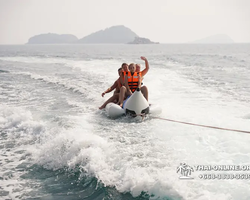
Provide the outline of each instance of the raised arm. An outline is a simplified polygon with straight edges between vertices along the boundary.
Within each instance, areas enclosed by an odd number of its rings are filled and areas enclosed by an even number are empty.
[[[142,78],[148,71],[149,69],[149,65],[148,61],[145,57],[141,56],[141,59],[145,61],[145,67],[146,67],[141,73]]]

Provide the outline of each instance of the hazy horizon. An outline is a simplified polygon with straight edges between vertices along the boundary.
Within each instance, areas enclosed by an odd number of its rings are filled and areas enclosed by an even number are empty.
[[[163,43],[187,43],[217,34],[226,34],[236,43],[250,43],[250,14],[249,10],[250,6],[250,2],[246,0],[228,0],[205,0],[201,1],[197,0],[192,0],[188,1],[178,0],[174,1],[170,0],[146,1],[139,0],[135,2],[131,0],[124,2],[120,2],[113,0],[108,0],[104,2],[100,2],[96,0],[70,0],[55,0],[51,1],[47,0],[40,1],[24,0],[17,1],[13,0],[0,0],[0,44],[23,44],[27,43],[29,38],[35,35],[50,33],[63,34],[70,34],[74,35],[80,39],[94,32],[118,25],[123,25],[129,28],[141,37],[149,38],[152,41]]]

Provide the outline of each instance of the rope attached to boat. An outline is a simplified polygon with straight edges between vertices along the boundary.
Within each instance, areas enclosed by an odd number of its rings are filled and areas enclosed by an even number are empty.
[[[163,120],[173,122],[185,124],[190,125],[203,127],[217,129],[221,130],[230,131],[237,132],[246,133],[250,134],[250,131],[248,131],[233,129],[225,128],[213,126],[204,125],[192,123],[179,121],[165,118],[157,117],[155,117],[151,116],[151,118]]]

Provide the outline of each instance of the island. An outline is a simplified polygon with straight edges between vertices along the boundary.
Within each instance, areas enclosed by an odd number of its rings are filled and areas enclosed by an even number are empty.
[[[76,36],[69,34],[63,34],[61,35],[53,33],[42,34],[34,36],[29,39],[27,44],[158,44],[158,43],[153,42],[146,38],[139,37],[136,33],[131,30],[123,25],[116,25],[118,26],[113,26],[90,34],[80,39],[79,40]]]
[[[49,34],[44,34],[36,35],[32,37],[29,39],[27,44],[63,44],[74,43],[78,41],[78,38],[75,36],[71,34],[61,34],[61,35],[53,33],[47,33]]]
[[[104,30],[101,30],[84,37],[78,41],[78,43],[97,44],[97,43],[101,44],[104,43],[115,44],[119,44],[127,43],[131,41],[136,37],[138,37],[139,36],[130,29],[122,25],[117,25],[119,26],[113,26]]]
[[[139,37],[135,37],[133,41],[128,43],[129,44],[159,44],[159,42],[153,42],[147,38]]]

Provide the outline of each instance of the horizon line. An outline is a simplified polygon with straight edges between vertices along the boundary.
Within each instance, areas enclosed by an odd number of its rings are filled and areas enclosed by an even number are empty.
[[[32,44],[26,43],[19,43],[13,44],[10,43],[6,44],[0,44],[1,46],[8,45],[106,45],[104,44],[109,45],[123,45],[123,44],[127,45],[127,43],[46,43],[42,44],[36,43]],[[168,44],[205,44],[203,45],[212,44],[249,44],[250,42],[235,42],[225,43],[221,42],[213,43],[207,43],[191,42],[162,42],[164,43],[159,42],[158,44],[131,44],[134,45],[151,45]],[[129,45],[131,45],[130,43]]]

